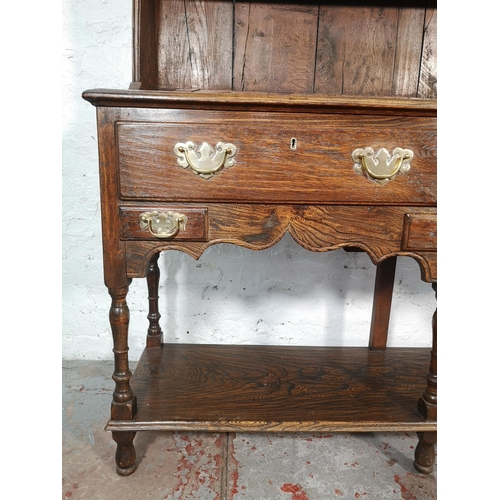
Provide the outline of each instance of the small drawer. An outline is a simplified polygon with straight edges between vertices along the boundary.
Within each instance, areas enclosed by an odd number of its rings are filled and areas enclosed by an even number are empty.
[[[436,214],[420,213],[414,213],[412,214],[405,214],[403,229],[403,233],[402,250],[412,251],[413,250],[418,250],[437,251],[437,218]]]
[[[120,210],[121,230],[121,238],[125,240],[166,240],[189,241],[208,241],[208,235],[207,208],[201,207],[161,206],[140,206],[128,207],[121,206]]]

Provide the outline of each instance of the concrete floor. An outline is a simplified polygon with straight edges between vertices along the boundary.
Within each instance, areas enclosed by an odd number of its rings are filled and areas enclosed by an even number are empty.
[[[112,362],[63,361],[63,392],[62,499],[123,500],[161,499],[244,500],[318,500],[353,499],[380,500],[436,500],[436,473],[426,476],[416,473],[412,466],[413,454],[417,441],[416,435],[407,433],[347,434],[227,434],[138,432],[135,439],[138,470],[128,478],[116,475],[114,460],[115,444],[109,433],[103,430],[109,415],[111,396],[114,385],[110,377],[113,370]]]

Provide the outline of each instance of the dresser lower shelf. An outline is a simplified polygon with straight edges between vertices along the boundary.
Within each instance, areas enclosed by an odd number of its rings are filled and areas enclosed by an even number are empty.
[[[417,403],[426,387],[425,376],[429,370],[430,348],[388,348],[384,350],[372,350],[360,347],[316,347],[232,345],[164,344],[159,348],[146,348],[134,372],[131,383],[137,402],[137,412],[132,420],[111,420],[105,429],[112,431],[137,431],[141,430],[239,432],[343,432],[436,431],[436,422],[424,420],[417,410]]]

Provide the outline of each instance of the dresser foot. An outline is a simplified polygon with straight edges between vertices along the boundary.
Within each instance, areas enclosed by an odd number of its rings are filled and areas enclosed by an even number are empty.
[[[133,444],[133,440],[135,436],[136,432],[127,432],[112,432],[112,438],[117,443],[117,447],[115,457],[117,474],[124,476],[130,475],[136,470],[137,466],[135,462],[136,458],[135,448]]]
[[[417,471],[423,474],[430,474],[434,470],[435,452],[435,444],[437,440],[437,432],[422,432],[418,433],[419,441],[415,451],[415,455],[414,466]]]
[[[135,472],[137,468],[137,466],[135,463],[133,466],[127,469],[123,469],[118,466],[116,466],[116,471],[118,475],[123,476],[128,476]]]

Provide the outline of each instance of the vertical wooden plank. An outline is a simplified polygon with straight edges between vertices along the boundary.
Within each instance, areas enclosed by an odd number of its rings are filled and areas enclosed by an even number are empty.
[[[399,15],[397,42],[394,70],[394,76],[392,92],[393,95],[408,97],[417,97],[422,49],[422,45],[425,15],[425,7],[401,7]]]
[[[186,9],[188,21],[188,28],[192,82],[195,88],[215,90],[230,90],[232,83],[233,20],[233,2],[227,0],[217,1],[210,0],[206,1],[186,1]]]
[[[423,46],[420,76],[418,91],[418,97],[423,98],[437,98],[437,8],[429,6],[426,10]]]
[[[159,34],[159,56],[158,78],[160,88],[169,89],[178,89],[231,90],[232,70],[233,8],[233,2],[226,0],[212,0],[208,1],[190,0],[160,0],[158,5],[161,30]]]
[[[133,53],[133,82],[140,83],[140,88],[147,89],[157,88],[157,48],[156,25],[156,0],[134,0],[133,21],[134,52]]]
[[[315,86],[315,93],[359,95],[391,95],[393,84],[393,73],[397,35],[399,9],[396,2],[385,2],[386,7],[381,7],[379,2],[367,2],[360,5],[351,6],[323,5],[320,10]]]
[[[238,2],[235,6],[235,33],[233,89],[239,91],[250,91],[292,93],[313,93],[318,10],[318,5],[304,5],[288,3],[266,3]]]
[[[191,88],[191,74],[190,67],[189,46],[187,33],[186,12],[184,0],[159,0],[158,5],[158,25],[159,29],[158,38],[158,81],[159,87],[168,90],[173,90],[177,88]]]

